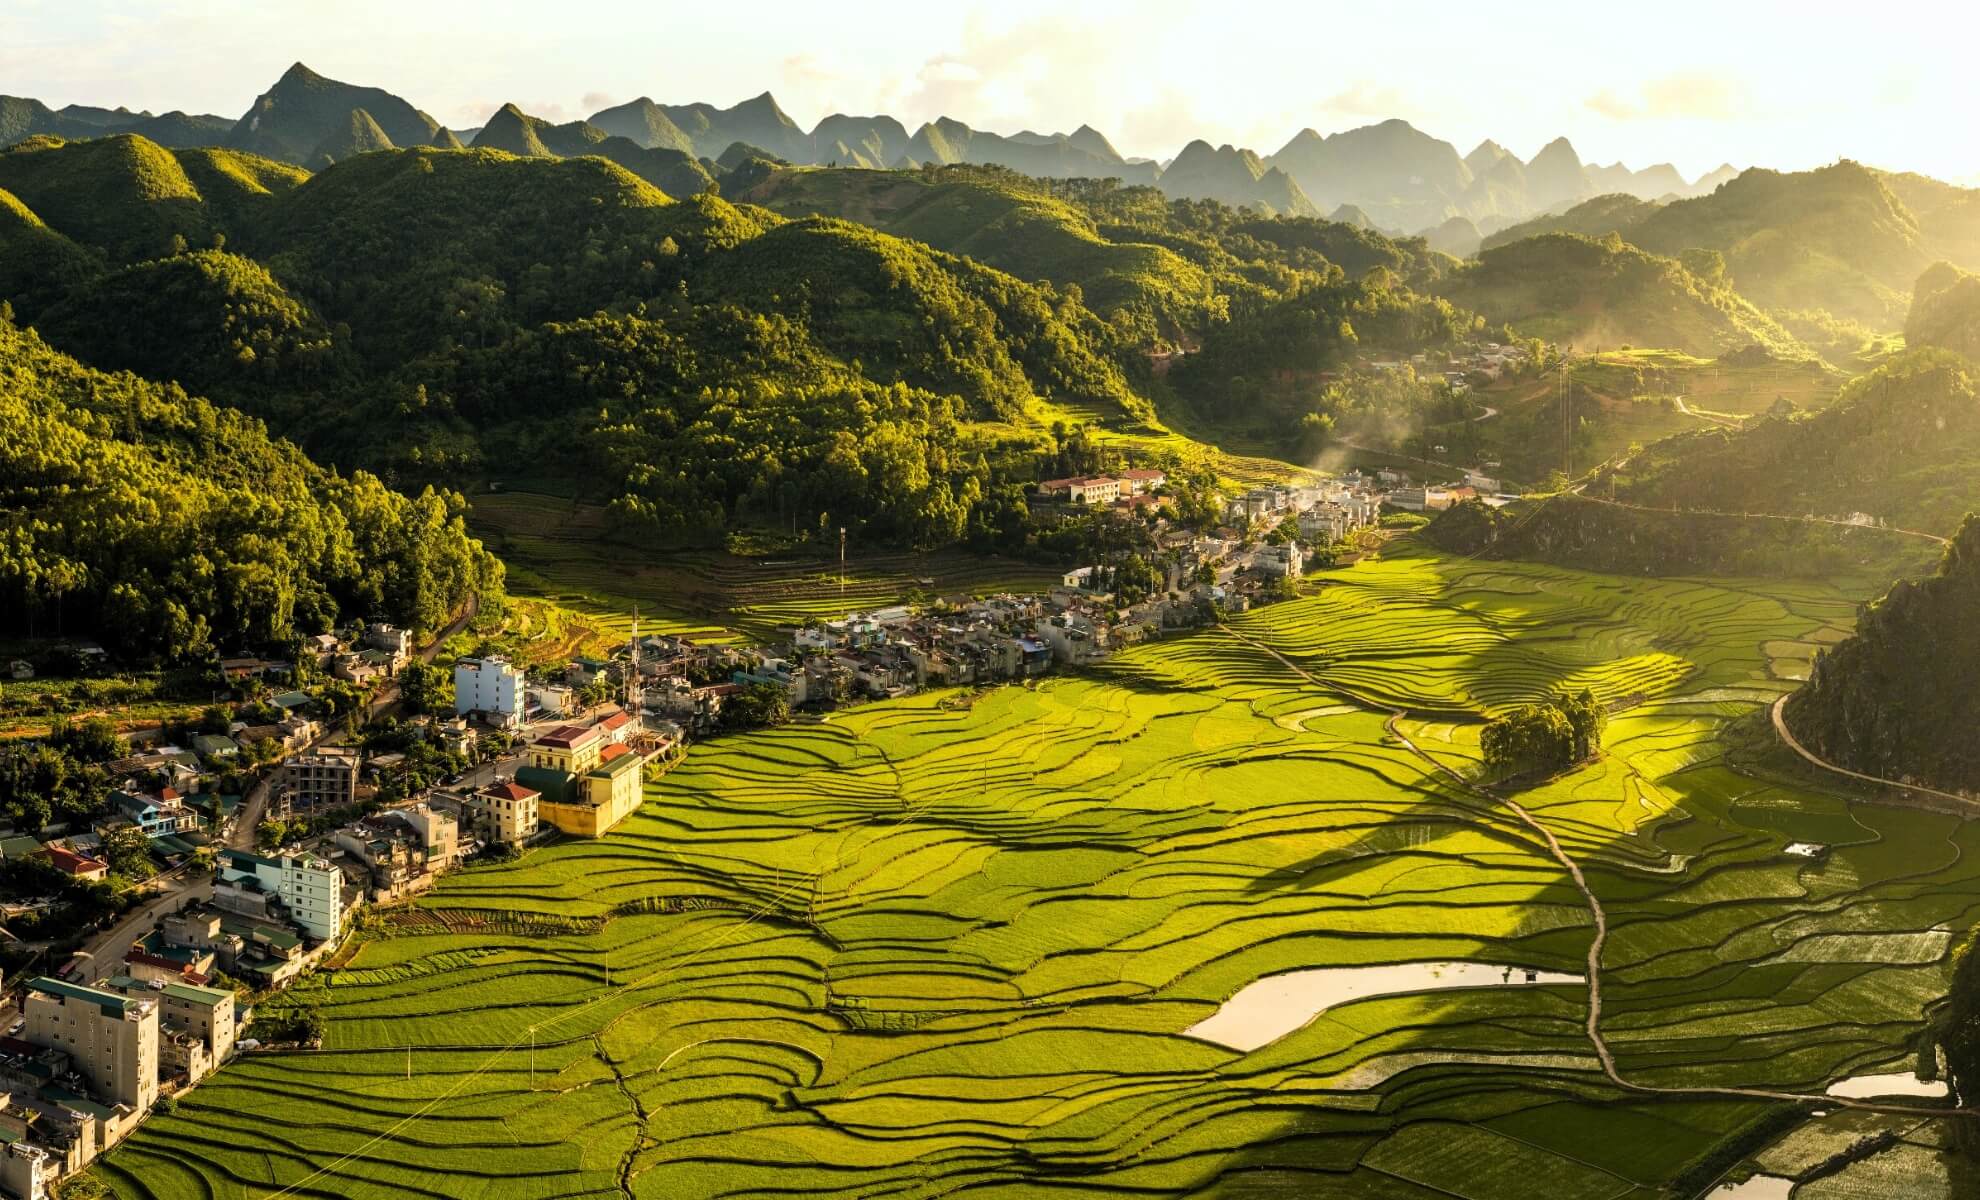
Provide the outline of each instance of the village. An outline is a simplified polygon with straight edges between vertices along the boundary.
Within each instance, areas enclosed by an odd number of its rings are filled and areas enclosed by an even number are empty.
[[[1116,561],[1072,567],[1046,592],[949,597],[806,623],[770,646],[703,645],[679,636],[635,634],[607,656],[526,671],[500,654],[461,658],[451,664],[452,694],[445,711],[404,712],[406,683],[427,667],[410,631],[374,621],[306,640],[307,666],[241,653],[218,663],[238,702],[170,739],[136,734],[102,769],[115,783],[88,826],[15,832],[0,839],[0,861],[77,890],[123,881],[131,911],[69,958],[9,978],[19,1007],[0,1010],[0,1191],[35,1200],[237,1053],[307,1045],[316,1034],[287,1017],[257,1021],[254,1006],[339,951],[367,908],[412,898],[464,863],[505,859],[558,838],[599,838],[638,810],[644,785],[668,769],[694,740],[940,687],[991,687],[1089,666],[1120,650],[1297,594],[1297,580],[1316,566],[1352,564],[1389,515],[1438,509],[1468,498],[1496,499],[1497,482],[1479,472],[1431,485],[1392,469],[1248,490],[1225,499],[1212,526],[1191,531],[1154,517],[1168,480],[1158,468],[1043,481],[1036,503],[1068,512],[1113,511],[1153,526],[1154,560],[1137,572]],[[329,702],[340,687],[359,694],[366,722],[396,730],[389,743],[358,736],[352,713]],[[52,907],[49,897],[15,896],[7,915]],[[157,868],[151,879],[133,882],[132,846]]]

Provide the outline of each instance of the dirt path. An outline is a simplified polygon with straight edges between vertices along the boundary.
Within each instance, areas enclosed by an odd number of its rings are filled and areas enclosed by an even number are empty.
[[[1584,1033],[1610,1083],[1632,1093],[1670,1096],[1731,1097],[1857,1109],[1881,1114],[1929,1117],[1980,1116],[1980,1111],[1966,1108],[1932,1108],[1888,1104],[1831,1095],[1726,1086],[1677,1087],[1642,1084],[1623,1076],[1601,1029],[1602,1011],[1602,960],[1608,934],[1607,914],[1576,860],[1566,852],[1553,832],[1511,797],[1483,788],[1417,746],[1398,726],[1408,710],[1370,703],[1316,678],[1275,649],[1220,624],[1221,631],[1271,657],[1311,685],[1389,714],[1384,727],[1403,747],[1469,795],[1503,807],[1536,835],[1548,853],[1564,870],[1589,911],[1594,931],[1587,953],[1586,978],[1589,1001]]]

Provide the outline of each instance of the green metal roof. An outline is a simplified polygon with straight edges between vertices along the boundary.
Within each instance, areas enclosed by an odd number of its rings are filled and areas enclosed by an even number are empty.
[[[641,762],[641,756],[635,753],[627,753],[593,768],[589,773],[592,777],[605,778],[614,778],[628,770],[637,770]]]
[[[22,835],[0,839],[0,857],[10,861],[24,857],[42,849],[42,844],[33,837]]]
[[[122,1017],[135,1011],[136,1002],[118,994],[49,977],[38,977],[27,982],[27,987],[48,995],[94,1003],[108,1015]]]
[[[169,984],[162,989],[162,994],[168,997],[211,1008],[216,1007],[224,1002],[232,1002],[234,998],[233,993],[217,989],[181,983]]]
[[[43,1087],[40,1092],[43,1098],[79,1112],[96,1117],[100,1120],[107,1120],[114,1116],[114,1110],[62,1089],[53,1087]]]

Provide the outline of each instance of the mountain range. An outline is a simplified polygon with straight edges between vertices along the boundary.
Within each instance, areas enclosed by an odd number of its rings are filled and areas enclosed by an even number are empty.
[[[1039,178],[1116,178],[1126,185],[1155,185],[1172,197],[1215,200],[1276,215],[1317,216],[1328,212],[1393,233],[1433,233],[1438,247],[1469,254],[1480,238],[1521,220],[1562,210],[1600,194],[1623,193],[1647,201],[1703,195],[1737,173],[1729,165],[1689,184],[1669,163],[1636,170],[1584,163],[1567,139],[1558,139],[1525,161],[1488,139],[1463,157],[1449,144],[1398,119],[1328,135],[1304,128],[1274,154],[1194,140],[1166,164],[1123,156],[1100,131],[1083,124],[1072,132],[997,134],[943,116],[910,132],[896,117],[833,114],[807,132],[767,92],[727,108],[701,103],[665,106],[645,97],[598,111],[586,121],[552,124],[507,104],[477,131],[449,131],[413,104],[384,90],[330,80],[297,62],[238,119],[75,106],[54,110],[36,100],[0,96],[0,147],[43,134],[72,139],[134,132],[167,147],[224,146],[311,168],[375,148],[457,147],[465,141],[534,156],[603,155],[675,194],[705,186],[713,164],[738,143],[789,164],[893,169],[927,164],[997,165]]]

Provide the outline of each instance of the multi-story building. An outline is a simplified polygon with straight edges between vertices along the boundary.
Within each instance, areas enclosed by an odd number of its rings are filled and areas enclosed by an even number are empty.
[[[24,1040],[36,1046],[57,1049],[69,1055],[75,1067],[102,1099],[141,1114],[156,1100],[158,1085],[160,1021],[157,1002],[41,976],[28,982],[24,999]]]
[[[356,754],[344,751],[326,750],[294,756],[282,763],[281,779],[290,808],[304,810],[355,804],[360,763]]]
[[[541,819],[574,836],[600,837],[637,809],[642,797],[642,756],[622,744],[608,744],[592,767],[581,775],[549,768],[524,768],[517,777],[541,788],[539,811]]]
[[[539,791],[515,782],[499,782],[475,793],[472,802],[480,817],[482,828],[491,841],[505,846],[523,843],[536,832],[539,822]]]
[[[363,645],[388,655],[389,671],[395,673],[409,661],[412,651],[412,639],[409,631],[386,623],[374,623],[366,629],[363,639]]]
[[[564,725],[552,729],[533,741],[529,746],[530,765],[540,769],[563,771],[575,776],[584,774],[597,764],[607,739],[597,728],[577,725]]]
[[[342,933],[343,901],[343,874],[337,866],[317,855],[291,850],[273,858],[227,848],[221,852],[214,888],[214,901],[218,906],[258,916],[273,915],[267,901],[277,900],[282,911],[310,937],[328,941],[334,940]]]
[[[509,727],[520,723],[523,718],[526,694],[524,674],[503,658],[496,656],[477,659],[462,659],[456,663],[454,674],[457,716],[477,715],[498,727]]]
[[[440,870],[452,864],[459,854],[458,823],[453,815],[424,801],[404,808],[391,809],[379,814],[376,819],[403,824],[417,837],[424,850],[427,870]]]

